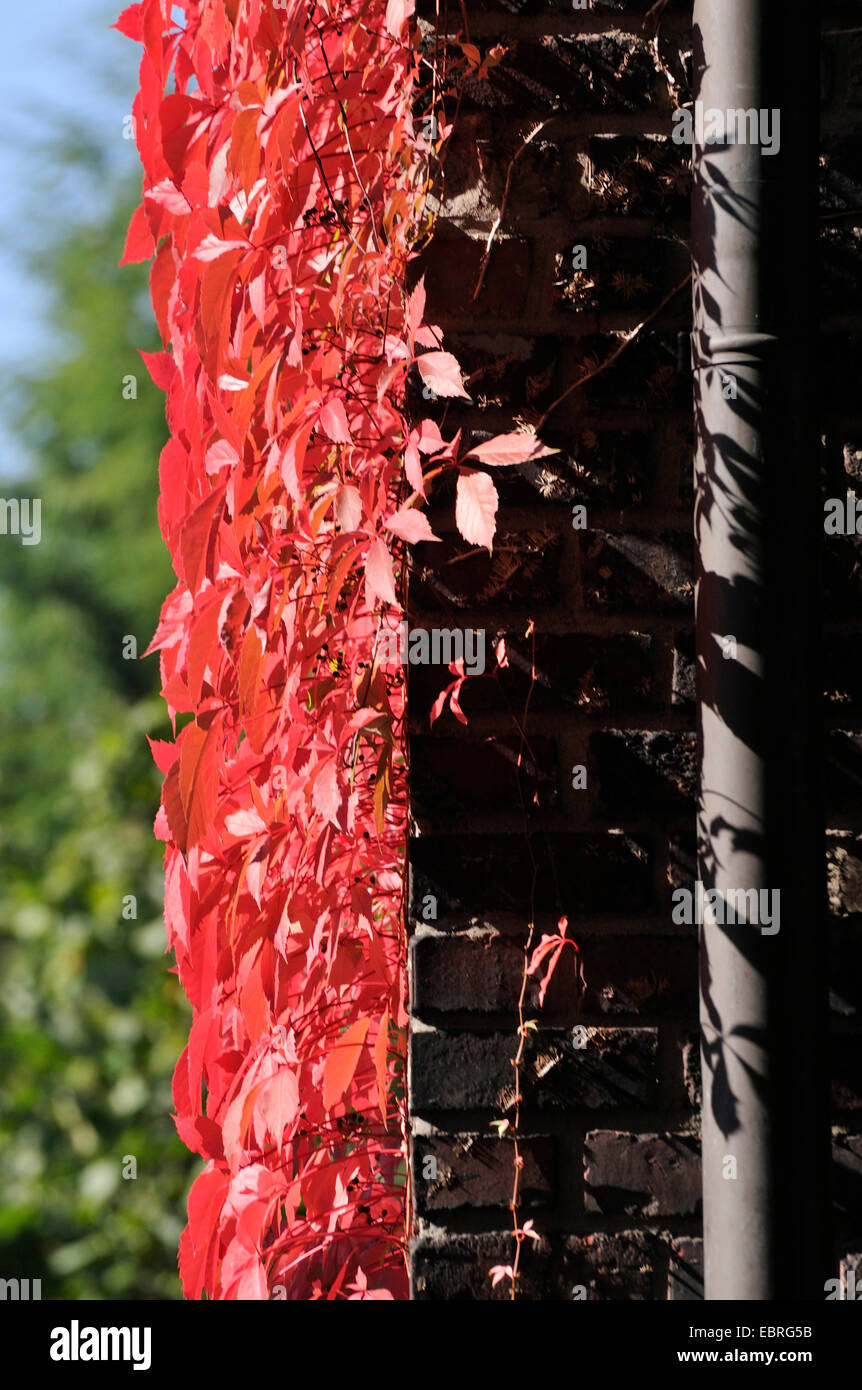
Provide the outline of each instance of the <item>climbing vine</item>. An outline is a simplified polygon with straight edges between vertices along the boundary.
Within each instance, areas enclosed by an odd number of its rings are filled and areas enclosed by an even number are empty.
[[[165,921],[194,1021],[173,1081],[177,1128],[205,1165],[192,1187],[178,1259],[184,1292],[191,1299],[396,1299],[407,1294],[405,1247],[409,1217],[405,1088],[406,992],[403,893],[406,800],[403,673],[380,658],[380,636],[400,622],[405,542],[434,539],[420,506],[438,469],[458,469],[457,525],[468,541],[491,546],[497,495],[487,468],[545,453],[533,434],[504,436],[459,455],[460,433],[447,443],[431,420],[411,425],[404,410],[407,376],[415,367],[429,397],[466,395],[458,365],[426,318],[424,285],[406,291],[406,268],[427,228],[428,156],[449,133],[435,111],[440,89],[425,80],[410,0],[144,0],[125,9],[116,27],[144,47],[132,122],[144,172],[143,200],[130,225],[123,262],[153,260],[149,284],[164,351],[143,355],[154,382],[165,391],[170,438],[159,461],[161,529],[178,577],[153,639],[175,738],[151,743],[164,783],[155,832],[165,843]],[[417,118],[425,94],[432,118]]]

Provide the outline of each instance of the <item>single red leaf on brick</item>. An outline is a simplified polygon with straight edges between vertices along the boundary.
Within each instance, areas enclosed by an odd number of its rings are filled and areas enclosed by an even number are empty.
[[[543,444],[533,432],[516,432],[497,436],[476,446],[465,455],[465,459],[473,458],[486,465],[495,466],[511,466],[560,452]]]
[[[459,474],[456,492],[456,525],[463,538],[470,543],[491,549],[496,528],[495,521],[498,504],[498,494],[492,481],[486,473],[464,470]]]
[[[470,398],[464,386],[459,365],[455,357],[450,353],[439,351],[431,351],[423,354],[416,359],[417,367],[424,382],[437,396]]]

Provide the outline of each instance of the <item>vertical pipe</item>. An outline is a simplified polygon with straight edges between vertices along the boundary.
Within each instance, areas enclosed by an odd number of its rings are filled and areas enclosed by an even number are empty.
[[[695,0],[692,241],[694,302],[696,615],[701,780],[698,819],[698,877],[704,893],[701,934],[701,1019],[705,1286],[707,1299],[822,1299],[828,1270],[828,1129],[823,1062],[825,1031],[823,829],[820,815],[818,673],[819,550],[823,533],[809,357],[816,338],[812,296],[816,276],[817,62],[817,5],[788,12],[766,0]]]

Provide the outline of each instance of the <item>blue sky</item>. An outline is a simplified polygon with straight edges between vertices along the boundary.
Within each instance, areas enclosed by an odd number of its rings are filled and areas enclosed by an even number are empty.
[[[62,132],[90,131],[119,171],[140,168],[135,142],[123,139],[123,117],[129,113],[136,88],[140,48],[110,27],[124,6],[120,0],[34,0],[4,6],[4,71],[0,91],[0,184],[4,195],[0,203],[0,383],[5,381],[10,370],[42,361],[52,343],[51,327],[39,286],[27,277],[21,266],[19,250],[56,234],[58,220],[87,212],[87,190],[48,184],[39,150],[56,141]],[[0,395],[0,477],[10,477],[26,468],[26,461],[6,428]]]

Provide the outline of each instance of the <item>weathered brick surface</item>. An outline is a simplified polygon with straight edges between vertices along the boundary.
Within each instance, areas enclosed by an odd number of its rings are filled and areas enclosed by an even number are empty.
[[[572,1024],[582,1020],[662,1014],[678,1016],[687,1009],[696,1011],[697,967],[696,943],[692,940],[672,940],[651,936],[604,936],[581,938],[580,955],[587,988],[583,989],[570,958],[554,974],[543,1008],[543,1017],[556,1022],[562,1014]],[[518,996],[524,957],[522,935],[500,937],[493,928],[475,928],[453,935],[423,927],[414,935],[412,969],[414,1006],[421,1015],[432,1013],[475,1012],[481,1014],[514,1012]],[[529,977],[526,1001],[533,1012],[538,1008],[539,975]]]
[[[512,1141],[471,1133],[464,1133],[450,1139],[435,1135],[417,1136],[413,1141],[411,1159],[415,1183],[417,1211],[433,1218],[435,1212],[465,1208],[505,1207],[511,1198],[513,1187]],[[523,1159],[520,1186],[521,1197],[528,1208],[547,1205],[556,1195],[558,1164],[554,1140],[549,1137],[536,1137],[520,1141],[520,1152]]]
[[[536,834],[528,844],[522,836],[489,833],[480,839],[448,835],[418,838],[411,847],[412,899],[418,904],[428,892],[438,899],[439,923],[451,926],[458,915],[502,910],[516,912],[526,921],[529,913],[534,861],[537,869],[533,901],[536,912],[552,914],[565,902],[569,910],[581,912],[637,912],[649,906],[653,896],[648,842],[642,837],[616,835]]]
[[[585,1205],[587,1211],[626,1216],[686,1216],[699,1214],[701,1207],[701,1179],[698,1140],[686,1135],[658,1135],[623,1133],[610,1131],[593,1131],[587,1134],[585,1144]]]
[[[520,1297],[545,1301],[646,1300],[653,1296],[655,1260],[662,1252],[658,1241],[642,1232],[625,1232],[616,1234],[525,1242],[522,1253]],[[508,1300],[509,1294],[505,1280],[494,1288],[488,1271],[496,1265],[511,1263],[513,1240],[505,1227],[497,1233],[476,1235],[450,1234],[440,1227],[428,1227],[412,1244],[413,1297],[419,1301]]]
[[[671,923],[671,891],[697,879],[694,797],[696,779],[691,376],[687,359],[689,152],[670,138],[673,97],[685,102],[691,65],[690,2],[670,0],[654,37],[643,25],[653,0],[593,0],[583,12],[566,0],[466,0],[472,40],[484,55],[497,42],[508,50],[487,81],[467,78],[447,155],[438,232],[414,273],[425,273],[430,313],[464,368],[471,400],[424,402],[417,372],[408,387],[414,403],[469,445],[529,421],[556,453],[516,469],[494,471],[501,502],[492,554],[464,542],[454,530],[454,477],[442,478],[428,503],[440,544],[414,546],[409,559],[409,619],[414,626],[482,628],[489,673],[497,641],[504,638],[509,666],[462,686],[466,729],[448,709],[431,728],[428,714],[449,672],[422,666],[408,668],[412,827],[408,913],[412,935],[410,1072],[416,1226],[411,1261],[415,1299],[507,1299],[506,1281],[493,1290],[488,1269],[511,1261],[511,1135],[496,1139],[493,1121],[512,1117],[517,1008],[530,921],[537,939],[565,915],[581,955],[567,951],[540,1009],[540,973],[525,982],[524,1013],[538,1028],[527,1035],[523,1074],[523,1218],[534,1213],[540,1244],[524,1243],[523,1299],[702,1299],[697,1127],[701,1094],[696,927]],[[823,939],[828,958],[833,1047],[835,1262],[858,1258],[862,1213],[862,537],[829,537],[824,562],[827,841]],[[821,340],[812,347],[812,388],[821,403],[823,499],[862,488],[862,412],[858,398],[862,318],[862,57],[858,33],[837,33],[824,42],[821,192]],[[858,0],[824,0],[825,28],[858,30]],[[669,302],[612,363],[603,365],[666,294]],[[435,6],[418,0],[423,40],[431,51]],[[448,52],[457,58],[461,10],[449,6]],[[587,267],[575,269],[576,247],[586,247]],[[492,228],[482,290],[476,288]]]
[[[546,1031],[527,1042],[521,1084],[525,1104],[544,1110],[583,1108],[590,1110],[623,1107],[647,1109],[654,1102],[657,1084],[657,1030],[585,1027],[582,1047],[567,1033]],[[427,1031],[414,1028],[411,1037],[411,1073],[413,1108],[418,1112],[491,1109],[503,1114],[511,1110],[514,1097],[514,1072],[511,1060],[516,1050],[511,1033],[445,1032],[437,1027]]]
[[[668,1289],[667,1296],[669,1301],[702,1301],[704,1297],[703,1278],[703,1244],[701,1239],[678,1238],[672,1242],[668,1272]]]

